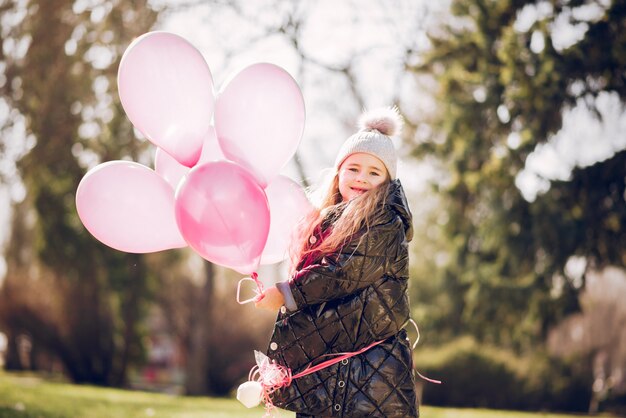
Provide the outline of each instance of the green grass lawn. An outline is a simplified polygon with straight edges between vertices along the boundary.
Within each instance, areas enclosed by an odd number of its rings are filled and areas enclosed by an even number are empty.
[[[245,418],[250,417],[261,418],[264,412],[263,408],[247,409],[234,399],[228,399],[200,397],[185,397],[143,392],[75,385],[49,381],[33,375],[24,375],[0,372],[0,418],[163,418]],[[421,417],[426,418],[537,418],[541,417],[560,418],[575,417],[571,415],[540,413],[526,413],[507,411],[439,408],[425,406],[421,407]],[[293,418],[295,414],[280,410],[275,417]]]

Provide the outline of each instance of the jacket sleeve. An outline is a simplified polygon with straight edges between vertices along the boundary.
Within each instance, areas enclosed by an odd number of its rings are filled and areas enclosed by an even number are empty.
[[[366,287],[383,277],[394,263],[401,246],[407,245],[403,223],[399,217],[393,216],[389,222],[372,226],[360,239],[356,238],[343,247],[340,252],[325,256],[319,264],[310,265],[296,273],[289,283],[289,288],[298,309],[308,305],[317,304],[346,296]]]

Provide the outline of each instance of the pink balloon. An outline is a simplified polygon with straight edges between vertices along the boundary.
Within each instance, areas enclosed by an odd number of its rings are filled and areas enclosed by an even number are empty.
[[[224,154],[228,158],[251,170],[257,178],[260,184],[264,187],[275,177],[294,154],[302,136],[305,118],[304,101],[300,90],[294,79],[283,69],[273,64],[262,63],[252,65],[244,69],[228,82],[216,100],[215,117],[215,125],[219,143]]]
[[[261,254],[268,236],[270,219],[267,199],[265,193],[251,173],[233,162],[219,161],[202,164],[191,169],[177,189],[175,199],[175,207],[176,221],[183,236],[189,245],[202,257],[217,264],[234,269],[243,274],[253,273],[258,266]]]
[[[110,161],[99,165],[88,171],[79,184],[76,195],[76,204],[79,217],[86,228],[93,236],[106,245],[122,251],[134,253],[148,253],[168,249],[185,247],[186,243],[176,225],[174,213],[174,194],[169,184],[152,170],[145,166],[131,161]]]
[[[288,248],[292,233],[299,220],[307,214],[312,209],[312,205],[307,198],[301,186],[286,176],[278,175],[268,186],[265,190],[268,199],[270,210],[270,229],[266,245],[263,251],[260,264],[271,264],[279,262],[283,260],[287,257]]]
[[[181,37],[170,33],[157,31],[147,33],[134,40],[126,50],[121,60],[118,73],[118,86],[121,102],[130,120],[149,140],[172,156],[183,165],[190,167],[196,164],[200,156],[203,139],[208,130],[214,108],[213,80],[208,65],[198,50]]]
[[[155,154],[155,171],[169,183],[172,187],[175,190],[183,177],[189,172],[190,168],[179,163],[162,149],[157,147]],[[201,155],[197,165],[207,162],[220,160],[225,158],[222,153],[218,143],[214,128],[211,125],[208,132],[205,136],[203,143]]]

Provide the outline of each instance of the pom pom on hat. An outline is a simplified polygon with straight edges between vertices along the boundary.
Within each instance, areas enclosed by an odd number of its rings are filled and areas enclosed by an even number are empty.
[[[360,117],[358,125],[360,129],[359,131],[347,139],[340,149],[335,162],[335,168],[339,169],[341,165],[351,154],[358,153],[367,153],[376,157],[382,161],[386,167],[390,177],[393,181],[396,177],[397,155],[390,137],[395,134],[399,134],[403,125],[402,119],[396,107],[387,107],[364,112]]]
[[[374,109],[373,110],[364,112],[359,119],[358,126],[361,131],[366,131],[376,130],[382,134],[388,136],[392,136],[396,134],[400,134],[403,126],[403,121],[398,110],[394,105],[394,107]]]

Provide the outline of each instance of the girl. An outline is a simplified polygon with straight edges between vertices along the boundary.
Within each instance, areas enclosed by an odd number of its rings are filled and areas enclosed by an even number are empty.
[[[408,243],[412,236],[411,214],[401,184],[396,178],[397,156],[390,137],[401,127],[401,119],[396,109],[381,109],[361,115],[361,130],[349,138],[340,150],[335,163],[336,172],[322,204],[303,221],[292,245],[295,250],[291,279],[266,290],[257,307],[279,311],[267,355],[273,360],[297,373],[311,366],[333,358],[334,353],[350,353],[351,357],[292,381],[290,385],[271,394],[272,401],[277,406],[297,412],[297,417],[418,417],[411,349],[404,327],[409,319],[410,310],[407,292],[408,270]]]

